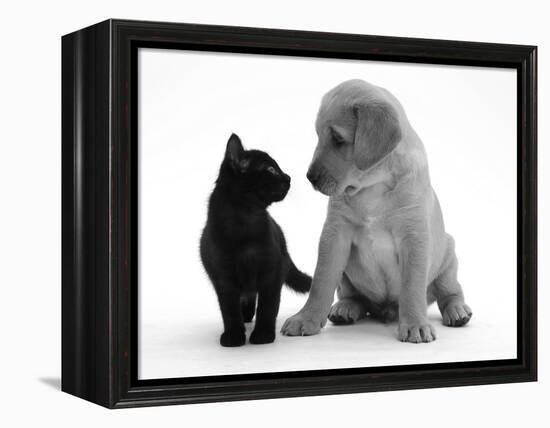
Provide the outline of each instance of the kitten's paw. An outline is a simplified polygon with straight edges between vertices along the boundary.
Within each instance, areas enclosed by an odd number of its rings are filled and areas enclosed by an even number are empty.
[[[288,336],[306,336],[318,334],[326,322],[326,318],[324,321],[320,321],[308,315],[299,313],[286,320],[281,330],[281,333]]]
[[[443,322],[444,325],[454,327],[459,327],[464,325],[468,323],[472,316],[472,310],[464,302],[460,301],[452,301],[447,304],[442,312]]]
[[[334,325],[345,325],[352,324],[366,316],[366,310],[364,306],[361,302],[351,299],[343,299],[334,304],[329,313],[328,318]]]
[[[428,323],[424,324],[409,324],[400,322],[399,324],[398,337],[400,341],[414,343],[426,343],[434,341],[436,337],[435,329]]]
[[[251,344],[263,344],[272,343],[275,339],[276,334],[274,330],[263,330],[255,328],[252,333],[249,340]]]
[[[235,347],[244,345],[246,341],[246,337],[244,331],[225,331],[220,337],[220,344],[225,347]]]

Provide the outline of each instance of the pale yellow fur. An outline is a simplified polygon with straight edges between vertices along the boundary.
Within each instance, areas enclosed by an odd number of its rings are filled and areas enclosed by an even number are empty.
[[[284,324],[282,332],[287,335],[309,335],[318,333],[325,324],[329,313],[354,321],[366,315],[366,300],[377,304],[396,303],[399,308],[398,339],[415,343],[435,340],[435,330],[427,318],[427,305],[437,299],[445,325],[463,325],[470,319],[471,311],[464,301],[462,290],[456,278],[457,262],[452,237],[446,233],[438,200],[431,186],[425,150],[422,142],[410,124],[402,107],[395,97],[386,90],[359,80],[353,80],[343,83],[327,93],[323,99],[317,118],[316,127],[319,138],[310,169],[324,172],[316,188],[329,196],[328,212],[319,245],[317,264],[309,297],[304,307]],[[372,104],[390,109],[394,114],[387,115],[388,123],[378,123],[372,126],[397,126],[399,139],[394,146],[386,147],[390,152],[363,171],[357,166],[363,141],[357,141],[361,118],[356,109]],[[386,141],[369,141],[370,147],[383,151],[384,147],[371,144],[387,144]],[[338,148],[333,142],[334,133],[346,143]],[[394,135],[381,129],[367,135]],[[341,300],[331,308],[336,288]]]

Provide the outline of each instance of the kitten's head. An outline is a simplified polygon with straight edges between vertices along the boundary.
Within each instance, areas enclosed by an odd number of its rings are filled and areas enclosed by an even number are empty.
[[[290,177],[282,171],[278,165],[267,153],[257,150],[245,150],[240,139],[236,134],[232,134],[227,143],[226,151],[220,175],[225,175],[225,179],[229,180],[231,185],[232,190],[240,193],[246,198],[266,207],[272,203],[283,200],[287,193],[290,187]]]

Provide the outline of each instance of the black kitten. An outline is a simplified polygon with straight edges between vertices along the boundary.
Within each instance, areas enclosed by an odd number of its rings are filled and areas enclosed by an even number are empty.
[[[274,160],[266,153],[256,150],[244,150],[238,135],[232,134],[229,140],[216,184],[209,201],[207,222],[200,241],[200,251],[203,264],[216,290],[223,319],[224,331],[220,338],[221,346],[242,346],[246,340],[244,322],[250,322],[256,312],[256,323],[249,342],[256,344],[271,343],[275,338],[275,325],[279,307],[282,284],[286,284],[298,292],[308,292],[311,285],[311,277],[299,271],[289,256],[282,230],[266,210],[270,204],[284,199],[290,187],[290,177],[282,171]],[[256,310],[256,298],[259,306]]]

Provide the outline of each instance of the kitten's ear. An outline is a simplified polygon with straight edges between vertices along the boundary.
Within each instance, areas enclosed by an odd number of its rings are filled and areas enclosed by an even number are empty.
[[[242,143],[240,139],[237,135],[233,133],[230,137],[227,143],[226,152],[225,157],[229,160],[234,164],[237,164],[241,158],[243,153],[244,153],[244,149]]]
[[[233,133],[228,140],[226,150],[225,157],[230,163],[233,168],[238,170],[243,171],[248,167],[249,162],[243,158],[244,148],[240,139],[237,135]]]

